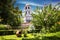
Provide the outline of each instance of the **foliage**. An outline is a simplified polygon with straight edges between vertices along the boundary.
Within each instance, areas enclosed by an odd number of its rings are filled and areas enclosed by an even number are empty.
[[[37,11],[40,9],[36,10],[36,11],[35,15],[33,12],[32,16],[33,18],[32,22],[36,28],[37,29],[45,28],[47,30],[48,29],[49,31],[51,27],[54,26],[56,25],[54,24],[58,24],[56,23],[60,21],[60,17],[59,19],[60,15],[59,12],[60,14],[60,10],[56,9],[57,8],[52,7],[51,3],[50,5],[45,6],[42,11],[43,12]],[[34,10],[34,12],[35,12],[35,11]],[[37,13],[39,14],[36,14]]]
[[[14,33],[14,31],[13,30],[9,31],[10,30],[6,31],[8,30],[1,30],[0,33],[0,35],[13,35]]]
[[[21,24],[21,21],[20,17],[22,12],[21,9],[20,11],[18,7],[14,7],[16,0],[0,0],[0,19],[1,19],[0,23],[4,24],[8,24],[12,26],[17,26]]]
[[[8,29],[7,25],[0,24],[0,30],[6,30],[10,29],[10,25]]]

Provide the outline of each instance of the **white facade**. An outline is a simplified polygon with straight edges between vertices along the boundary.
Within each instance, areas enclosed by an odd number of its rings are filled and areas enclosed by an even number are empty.
[[[24,22],[30,22],[32,18],[31,13],[32,13],[31,8],[29,4],[26,4],[24,8],[23,16],[24,18]]]
[[[29,30],[34,30],[35,30],[35,29],[32,23],[31,22],[32,18],[32,14],[31,16],[32,12],[31,8],[29,4],[26,4],[24,8],[24,10],[22,14],[23,18],[22,28],[26,28],[29,27]],[[32,28],[33,29],[31,29],[31,28]]]

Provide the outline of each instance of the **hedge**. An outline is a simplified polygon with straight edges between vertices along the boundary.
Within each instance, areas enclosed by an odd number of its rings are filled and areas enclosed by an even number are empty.
[[[1,31],[0,29],[0,35],[11,35],[15,34],[13,30],[3,30]]]
[[[8,30],[8,29],[5,25],[1,24],[0,25],[0,30]]]

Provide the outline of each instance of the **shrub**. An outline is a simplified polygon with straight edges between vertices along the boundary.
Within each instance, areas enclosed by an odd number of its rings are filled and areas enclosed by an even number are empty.
[[[44,26],[45,28],[45,30],[50,30],[51,27],[55,25],[55,23],[59,21],[60,19],[60,14],[59,16],[60,10],[58,12],[57,8],[56,10],[54,6],[53,8],[51,4],[50,5],[44,6],[44,9],[43,7],[42,11],[43,12],[37,11],[41,9],[37,8],[36,7],[36,11],[35,9],[33,15],[32,13],[33,20],[32,18],[32,22],[36,29],[40,29],[39,28],[42,29]],[[37,14],[36,15],[36,13],[37,13]],[[60,25],[60,22],[59,23]],[[40,28],[40,27],[41,27],[42,28]],[[48,28],[47,29],[47,27],[48,27]]]
[[[56,22],[55,26],[52,26],[49,31],[52,33],[52,32],[56,32],[60,31],[60,24],[57,24]]]
[[[0,30],[7,30],[7,27],[6,26],[1,24],[0,26]]]
[[[0,30],[0,35],[13,35],[14,33],[14,31],[10,30],[12,31],[6,30],[2,30],[1,32]]]
[[[24,30],[24,37],[27,37],[27,30]]]

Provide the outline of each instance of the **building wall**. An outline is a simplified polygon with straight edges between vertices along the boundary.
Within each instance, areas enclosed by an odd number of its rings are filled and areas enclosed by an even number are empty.
[[[25,9],[25,16],[24,19],[25,17],[25,22],[30,22],[32,18],[31,13],[31,9],[30,5],[25,5],[24,9],[25,7],[24,11]]]

